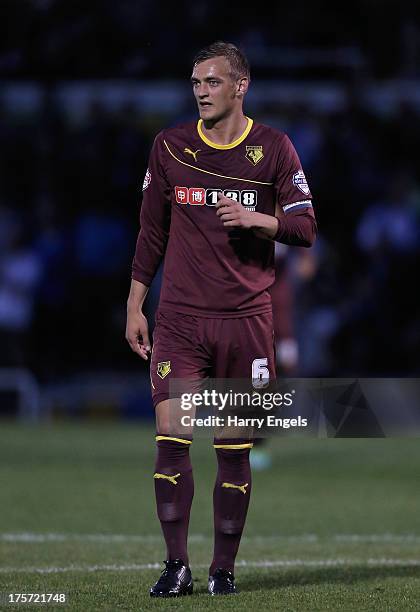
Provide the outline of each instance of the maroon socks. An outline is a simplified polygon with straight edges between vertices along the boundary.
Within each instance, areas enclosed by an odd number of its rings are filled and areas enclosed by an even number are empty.
[[[234,572],[234,564],[243,531],[250,499],[251,485],[251,472],[249,458],[251,444],[237,440],[235,444],[215,443],[218,466],[217,476],[213,494],[214,514],[214,556],[210,568],[210,575],[219,567]],[[194,491],[194,485],[189,452],[191,440],[174,438],[157,434],[157,453],[154,478],[157,510],[167,548],[167,560],[180,559],[188,566],[187,540],[190,512]]]
[[[157,446],[157,453],[154,478],[157,507],[157,512],[161,525],[167,548],[167,560],[180,559],[188,566],[187,540],[190,512],[194,491],[192,468],[189,455],[190,440],[185,440],[158,435],[156,436]]]
[[[210,568],[210,576],[219,567],[233,572],[235,559],[239,546],[245,522],[250,499],[251,485],[251,472],[249,458],[250,448],[233,449],[225,445],[225,448],[216,448],[218,464],[218,471],[213,495],[214,511],[214,556]]]

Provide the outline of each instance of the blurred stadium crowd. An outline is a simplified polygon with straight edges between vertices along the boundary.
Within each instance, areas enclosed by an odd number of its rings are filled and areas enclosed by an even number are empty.
[[[76,121],[53,91],[55,79],[112,77],[153,79],[189,79],[190,56],[213,38],[201,34],[207,20],[217,13],[220,2],[193,4],[187,35],[177,16],[183,12],[168,8],[172,20],[164,20],[151,47],[147,23],[168,3],[101,2],[101,18],[97,18],[98,3],[81,4],[50,0],[26,2],[1,2],[0,9],[11,24],[0,55],[0,73],[4,78],[33,79],[43,91],[42,103],[21,112],[0,98],[0,366],[27,366],[44,382],[82,370],[147,370],[130,351],[124,339],[125,305],[130,281],[131,263],[138,227],[138,208],[149,149],[158,129],[195,115],[192,95],[184,112],[164,113],[157,95],[154,112],[131,100],[111,109],[99,95],[89,102],[89,110]],[[297,42],[299,30],[309,28],[308,43],[332,50],[334,67],[354,57],[364,82],[345,81],[344,105],[318,113],[308,101],[284,103],[264,95],[244,108],[254,119],[286,131],[295,144],[311,186],[320,234],[311,252],[293,248],[282,255],[294,297],[293,317],[301,356],[296,374],[304,376],[401,376],[418,374],[420,363],[420,321],[416,282],[420,250],[420,168],[417,157],[420,146],[420,105],[403,97],[391,112],[382,113],[365,103],[362,90],[371,77],[418,77],[418,30],[409,13],[399,17],[393,38],[383,35],[387,27],[391,33],[395,15],[385,15],[381,32],[359,20],[347,21],[346,15],[355,14],[355,5],[341,7],[334,39],[358,52],[334,56],[333,40],[322,37],[331,28],[334,12],[309,27],[314,8],[297,17],[298,5],[280,16],[284,43]],[[313,67],[300,55],[301,69],[293,71],[293,60],[273,69],[268,49],[277,42],[272,14],[252,29],[252,15],[245,11],[236,24],[218,33],[248,49],[256,88],[260,79],[289,77],[319,79],[338,77],[327,63]],[[147,305],[152,320],[159,292],[158,276]],[[378,2],[359,2],[360,9],[377,8]],[[167,54],[182,39],[179,53]]]
[[[276,3],[262,11],[259,3],[227,3],[222,0],[198,0],[192,3],[185,0],[174,3],[167,0],[89,0],[3,0],[0,4],[0,32],[3,28],[0,45],[0,74],[11,77],[56,79],[88,77],[93,78],[184,78],[184,70],[197,50],[217,38],[233,40],[246,48],[252,65],[259,70],[261,78],[273,77],[273,67],[282,69],[282,76],[314,78],[340,78],[356,69],[361,69],[371,78],[418,77],[420,63],[419,8],[416,2],[397,2],[393,0],[355,0],[350,3],[327,2]],[[317,62],[317,75],[313,70]]]

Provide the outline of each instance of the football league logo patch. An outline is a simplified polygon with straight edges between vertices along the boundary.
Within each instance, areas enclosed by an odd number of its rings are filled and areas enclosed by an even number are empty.
[[[309,195],[310,192],[305,175],[302,169],[298,170],[293,176],[293,183],[300,191],[306,195]]]
[[[160,378],[163,379],[171,372],[171,363],[170,361],[166,361],[164,362],[159,362],[157,365],[157,373]]]
[[[264,156],[263,151],[263,147],[261,146],[246,146],[246,152],[245,156],[253,165],[257,165],[263,158]]]
[[[147,169],[144,179],[143,184],[142,190],[145,191],[150,184],[151,180],[151,174],[149,169]]]

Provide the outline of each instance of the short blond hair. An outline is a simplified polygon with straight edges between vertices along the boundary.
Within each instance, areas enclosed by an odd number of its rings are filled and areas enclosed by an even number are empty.
[[[194,66],[208,59],[216,57],[225,57],[228,61],[231,69],[230,74],[232,79],[236,81],[241,78],[245,77],[250,81],[250,70],[249,63],[244,53],[240,50],[234,44],[221,41],[217,41],[200,50],[193,59],[193,64]]]

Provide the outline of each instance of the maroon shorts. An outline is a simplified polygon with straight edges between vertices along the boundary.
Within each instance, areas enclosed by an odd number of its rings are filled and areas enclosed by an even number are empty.
[[[234,319],[224,319],[206,318],[167,311],[158,311],[153,336],[153,347],[150,370],[153,404],[155,408],[159,402],[170,398],[170,380],[175,379],[188,379],[192,380],[209,378],[222,379],[247,379],[252,380],[260,376],[275,380],[275,361],[273,337],[273,323],[271,311],[266,313]]]

